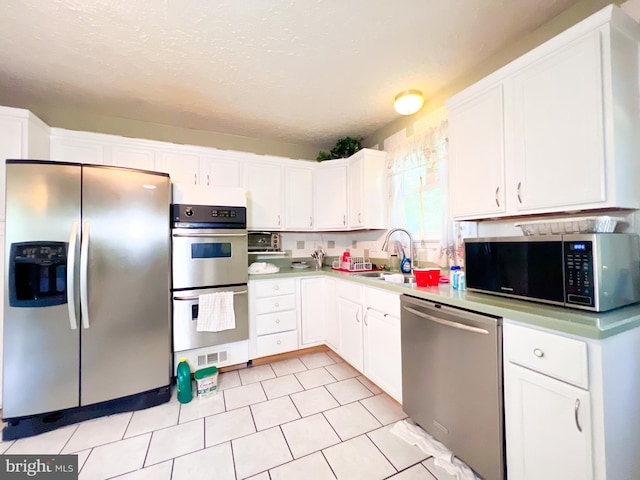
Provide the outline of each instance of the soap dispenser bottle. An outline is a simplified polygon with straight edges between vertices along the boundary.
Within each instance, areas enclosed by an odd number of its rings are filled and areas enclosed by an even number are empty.
[[[411,261],[405,254],[404,249],[402,249],[402,260],[400,266],[400,268],[402,273],[411,273]]]

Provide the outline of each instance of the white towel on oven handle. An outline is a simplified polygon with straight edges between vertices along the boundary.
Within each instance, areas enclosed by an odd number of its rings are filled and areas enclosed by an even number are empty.
[[[236,328],[235,327],[234,296],[234,292],[230,291],[217,292],[199,295],[199,301],[196,331],[200,332],[217,332]]]

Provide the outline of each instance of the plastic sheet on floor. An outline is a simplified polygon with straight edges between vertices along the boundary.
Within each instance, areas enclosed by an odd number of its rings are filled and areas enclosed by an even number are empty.
[[[459,480],[483,480],[475,474],[473,470],[453,455],[453,453],[442,444],[418,426],[406,420],[402,420],[397,422],[390,430],[391,433],[410,444],[416,446],[426,454],[434,457],[434,464],[443,469],[449,474],[456,477]]]

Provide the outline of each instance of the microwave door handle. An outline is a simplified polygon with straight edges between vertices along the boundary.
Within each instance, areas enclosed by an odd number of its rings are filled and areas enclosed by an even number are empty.
[[[78,327],[76,307],[75,274],[78,221],[71,222],[72,223],[67,252],[66,279],[67,300],[70,326],[72,330],[76,330]]]
[[[209,238],[224,237],[246,237],[246,234],[229,234],[207,233],[173,233],[172,236],[175,237],[190,237],[194,238],[198,237],[202,238],[203,237]]]
[[[90,325],[89,321],[88,298],[88,260],[89,238],[89,222],[85,222],[83,227],[80,251],[80,298],[81,312],[83,328],[88,329]]]
[[[194,296],[174,297],[173,296],[173,300],[180,301],[187,301],[198,300],[200,296],[196,295]],[[242,290],[244,291],[233,292],[234,296],[236,295],[240,295],[247,294],[247,290]]]

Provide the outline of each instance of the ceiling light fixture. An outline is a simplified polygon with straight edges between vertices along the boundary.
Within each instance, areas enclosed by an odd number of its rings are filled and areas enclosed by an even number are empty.
[[[424,101],[421,90],[411,89],[409,90],[403,91],[396,95],[394,103],[394,107],[397,112],[402,115],[410,115],[420,110],[424,103]]]

